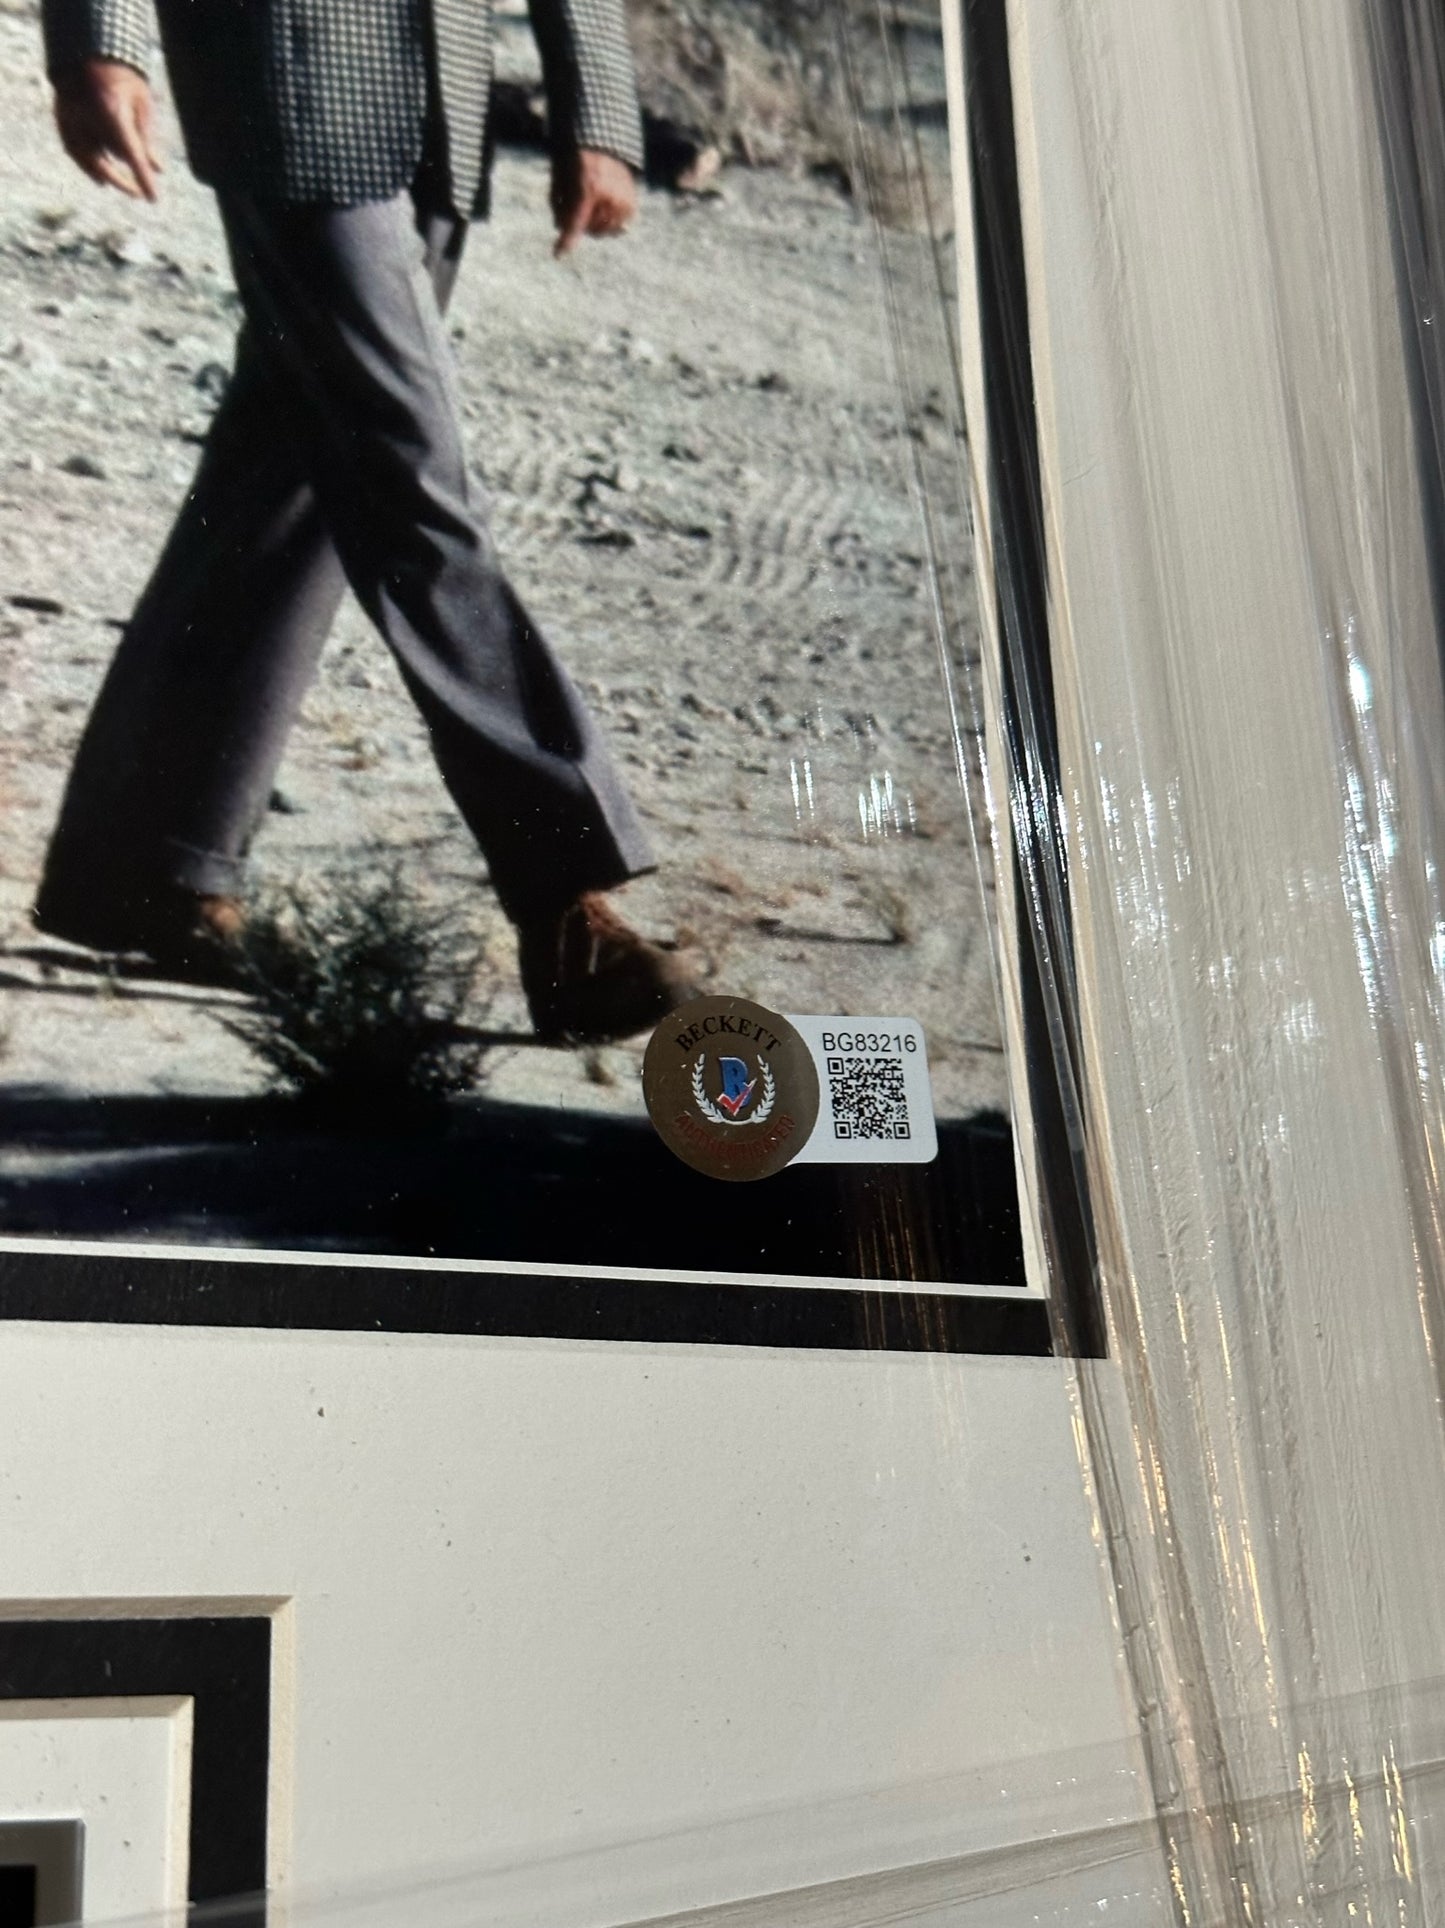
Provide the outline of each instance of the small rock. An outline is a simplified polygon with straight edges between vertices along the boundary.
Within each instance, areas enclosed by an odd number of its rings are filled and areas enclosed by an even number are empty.
[[[584,1058],[585,1073],[588,1083],[605,1088],[615,1086],[617,1082],[616,1075],[601,1049],[594,1047],[587,1051]]]
[[[230,380],[230,371],[219,361],[207,361],[194,375],[192,385],[196,390],[211,400],[218,403],[224,395]]]
[[[65,614],[65,605],[59,600],[49,596],[38,594],[19,593],[8,596],[6,600],[9,606],[32,613],[56,616]]]
[[[658,351],[654,344],[644,338],[629,338],[623,342],[623,351],[628,359],[638,364],[647,365],[655,364],[659,358]]]
[[[272,813],[289,816],[301,813],[300,806],[283,790],[276,788],[271,791],[266,808]]]
[[[578,537],[579,542],[585,545],[620,549],[629,549],[636,546],[636,536],[624,529],[615,527],[604,527],[586,531]]]
[[[674,461],[696,463],[702,460],[700,452],[690,444],[673,440],[664,445],[662,452],[663,458]]]
[[[678,699],[680,707],[709,721],[726,721],[730,716],[730,712],[717,704],[701,698],[693,690],[684,690]]]
[[[768,371],[758,377],[754,385],[760,391],[766,393],[786,393],[790,387],[787,380],[779,371]]]
[[[676,189],[685,193],[700,193],[707,190],[721,170],[723,163],[723,154],[717,146],[705,146],[698,151],[692,162],[678,173],[675,182]]]
[[[611,479],[612,487],[621,494],[634,494],[641,488],[641,479],[637,471],[625,463],[619,462],[613,472]]]
[[[384,748],[376,737],[366,733],[356,737],[348,747],[350,753],[343,757],[342,767],[348,770],[361,771],[371,769],[381,762]]]
[[[97,246],[114,265],[125,267],[140,267],[150,265],[155,258],[153,250],[145,240],[130,231],[110,230],[95,237]]]
[[[86,479],[101,480],[107,479],[107,471],[98,460],[84,453],[77,453],[65,458],[58,466],[63,472]]]

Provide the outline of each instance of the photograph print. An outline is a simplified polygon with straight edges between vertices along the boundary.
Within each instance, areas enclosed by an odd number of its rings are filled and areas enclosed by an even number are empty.
[[[993,888],[964,438],[955,373],[952,197],[942,18],[930,0],[368,0],[5,0],[0,12],[0,785],[0,1240],[465,1261],[631,1275],[1024,1290],[993,939]],[[702,998],[917,1038],[926,1074],[838,1072],[830,1113],[847,1156],[813,1154],[742,1188],[676,1158],[649,1122],[640,1072],[653,1030]],[[715,1119],[755,1100],[741,1057],[702,1103]],[[938,1154],[910,1164],[884,1154],[912,1107]]]

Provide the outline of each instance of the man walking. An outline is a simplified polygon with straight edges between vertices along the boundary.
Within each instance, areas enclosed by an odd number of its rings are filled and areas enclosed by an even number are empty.
[[[503,909],[517,928],[522,979],[539,1035],[601,1040],[645,1028],[688,993],[677,961],[622,922],[604,893],[652,866],[646,839],[605,745],[566,672],[504,578],[466,462],[444,313],[471,218],[484,212],[489,166],[487,112],[492,63],[491,0],[153,0],[190,164],[216,192],[244,313],[234,372],[180,516],[114,659],[77,753],[34,913],[40,929],[100,950],[141,952],[178,977],[222,975],[245,926],[240,894],[244,852],[265,808],[286,737],[348,583],[390,648],[425,720],[442,777],[484,854]],[[557,248],[622,231],[636,211],[641,125],[621,0],[530,0],[547,90]],[[147,70],[152,0],[42,0],[48,65],[64,147],[93,180],[153,200],[160,175]]]

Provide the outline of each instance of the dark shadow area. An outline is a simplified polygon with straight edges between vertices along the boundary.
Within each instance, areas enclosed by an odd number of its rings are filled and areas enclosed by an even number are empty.
[[[919,100],[910,99],[900,104],[894,104],[866,109],[864,117],[873,124],[887,126],[900,117],[914,127],[946,130],[948,126],[948,104],[945,98]]]
[[[703,1177],[677,1161],[646,1123],[479,1101],[454,1107],[411,1130],[368,1119],[328,1129],[284,1101],[271,1099],[73,1098],[40,1089],[5,1093],[3,1138],[11,1169],[0,1181],[0,1228],[13,1235],[143,1239],[424,1257],[718,1272],[755,1272],[961,1284],[1024,1285],[1018,1203],[1008,1122],[995,1113],[940,1125],[940,1157],[929,1166],[797,1166],[759,1184],[733,1185]]]
[[[249,1002],[244,994],[225,986],[188,986],[140,955],[106,955],[31,945],[0,949],[0,989],[30,996],[60,996],[68,999],[200,1006],[215,1014],[245,1010]],[[491,1048],[540,1047],[533,1031],[491,1029],[457,1025],[449,1028],[456,1038]],[[42,974],[38,980],[5,970],[2,962],[9,957],[39,966]]]
[[[37,1928],[38,1919],[36,1898],[37,1872],[34,1866],[0,1865],[0,1928]]]

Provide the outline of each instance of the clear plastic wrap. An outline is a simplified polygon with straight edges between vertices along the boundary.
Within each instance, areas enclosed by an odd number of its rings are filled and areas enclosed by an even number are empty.
[[[864,74],[852,15],[836,19],[833,157],[859,201],[890,359],[889,447],[909,487],[930,600],[929,665],[980,868],[998,870],[998,958],[1031,1281],[1047,1288],[1090,1530],[1109,1589],[1133,1730],[1107,1749],[1010,1758],[992,1773],[938,1787],[931,1828],[873,1831],[886,1793],[834,1808],[816,1801],[507,1862],[195,1905],[193,1923],[443,1927],[464,1923],[778,1922],[1240,1928],[1435,1927],[1445,1914],[1445,1448],[1441,1419],[1445,1315],[1444,766],[1445,428],[1440,227],[1445,198],[1440,22],[1429,0],[1220,0],[1210,5],[967,0],[942,12],[951,65],[959,289],[947,269],[947,215],[916,145],[922,114],[899,9],[882,7]],[[864,842],[883,846],[912,819],[866,732],[820,734],[769,795],[809,831],[857,809]],[[918,1378],[948,1471],[968,1477],[978,1388],[944,1371]],[[904,1194],[868,1225],[879,1276],[923,1280]],[[901,1721],[876,1737],[878,1781],[910,1771]],[[799,1871],[809,1830],[838,1848],[834,1873]],[[987,645],[980,661],[964,646],[975,583]],[[956,444],[956,381],[967,405],[967,457]]]
[[[1008,10],[1021,217],[1011,345],[980,376],[1006,385],[1013,435],[1038,449],[1039,487],[997,557],[1001,660],[1018,688],[1045,598],[1052,713],[1024,712],[1007,776],[1017,818],[1042,825],[1021,857],[1022,936],[1055,1014],[1056,1084],[1081,1121],[1084,1181],[1044,1164],[1042,1204],[1086,1198],[1111,1366],[1080,1369],[1080,1432],[1114,1580],[1179,1922],[1437,1922],[1445,1905],[1434,1773],[1445,1485],[1441,1448],[1441,770],[1437,217],[1442,175],[1438,19],[1430,7],[1352,4],[1082,9],[1035,0]]]

